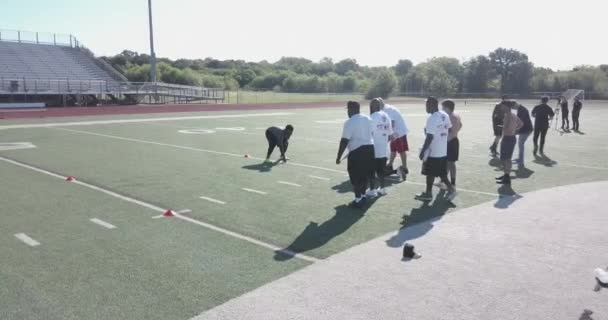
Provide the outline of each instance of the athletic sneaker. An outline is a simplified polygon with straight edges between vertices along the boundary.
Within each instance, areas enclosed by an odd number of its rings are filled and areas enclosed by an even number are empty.
[[[385,188],[379,188],[377,191],[378,195],[382,196],[386,196],[388,193],[387,189]]]
[[[433,197],[434,196],[430,193],[422,192],[424,193],[417,194],[415,197],[416,200],[427,201],[432,201]]]
[[[511,180],[510,176],[504,176],[504,178],[500,180],[497,180],[496,183],[498,184],[511,185]]]
[[[366,194],[367,197],[374,198],[378,197],[378,192],[379,191],[370,189]]]
[[[362,208],[364,204],[365,200],[365,197],[360,197],[362,198],[355,198],[350,204],[351,207],[360,208]]]
[[[456,190],[453,191],[448,193],[446,197],[447,200],[451,202],[454,200],[457,195],[458,194]]]

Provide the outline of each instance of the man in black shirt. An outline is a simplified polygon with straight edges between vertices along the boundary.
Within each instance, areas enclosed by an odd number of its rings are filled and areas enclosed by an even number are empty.
[[[561,108],[562,118],[562,129],[565,130],[569,130],[569,121],[568,117],[569,115],[568,100],[564,97],[562,97],[560,104]]]
[[[579,131],[579,120],[580,112],[583,106],[581,100],[580,102],[579,98],[575,98],[575,101],[573,105],[572,117],[573,123],[573,130],[577,132]]]
[[[495,137],[494,141],[490,147],[490,152],[494,158],[498,153],[497,148],[499,143],[502,136],[503,116],[504,118],[501,108],[501,103],[496,104],[492,114],[492,122],[494,137]],[[502,101],[506,101],[504,96]]]
[[[535,119],[534,131],[534,135],[533,139],[534,143],[534,155],[537,156],[538,149],[538,139],[540,135],[540,153],[544,154],[545,137],[549,128],[549,119],[553,118],[555,114],[552,109],[548,104],[549,98],[545,96],[541,100],[541,104],[534,107],[532,111],[532,115]]]
[[[284,130],[277,127],[271,127],[266,130],[265,135],[269,145],[266,160],[264,161],[268,162],[270,157],[276,146],[278,146],[281,153],[281,158],[279,159],[284,162],[288,161],[285,155],[288,147],[288,141],[292,134],[294,129],[292,125],[287,125]]]
[[[518,158],[517,162],[520,169],[525,168],[524,159],[524,147],[526,142],[530,135],[533,131],[533,127],[528,109],[519,103],[516,110],[518,118],[523,122],[523,126],[519,130],[517,133],[518,135],[518,147],[519,151]]]

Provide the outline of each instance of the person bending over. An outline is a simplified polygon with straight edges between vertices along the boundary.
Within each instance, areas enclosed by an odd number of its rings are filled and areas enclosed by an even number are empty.
[[[288,148],[289,140],[294,130],[293,126],[289,124],[283,129],[276,127],[271,127],[266,130],[265,135],[268,142],[268,150],[265,162],[270,162],[270,157],[276,147],[278,146],[281,154],[280,159],[281,161],[286,162],[287,160],[285,153],[286,153]]]

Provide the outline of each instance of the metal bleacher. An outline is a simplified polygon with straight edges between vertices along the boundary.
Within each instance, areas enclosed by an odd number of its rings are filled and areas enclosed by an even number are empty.
[[[61,101],[66,105],[66,98],[77,104],[84,99],[86,103],[96,104],[111,101],[110,103],[184,103],[192,101],[217,101],[225,99],[223,90],[189,86],[184,86],[162,83],[131,83],[121,74],[104,61],[95,57],[92,52],[70,35],[46,34],[29,32],[0,30],[0,102],[20,100],[30,101],[61,97]]]

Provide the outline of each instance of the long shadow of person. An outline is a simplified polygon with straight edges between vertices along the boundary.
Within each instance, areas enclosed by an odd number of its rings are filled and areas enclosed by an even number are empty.
[[[543,165],[547,167],[553,167],[553,166],[558,163],[547,156],[545,155],[541,155],[543,156],[535,156],[535,160],[532,162]]]
[[[294,253],[301,253],[322,247],[334,238],[345,232],[362,218],[374,201],[373,199],[367,206],[361,209],[353,208],[347,205],[341,205],[335,208],[335,215],[328,220],[320,224],[311,221],[305,228],[299,236],[297,236],[293,242],[285,248],[275,252],[274,259],[278,261],[286,261],[292,259]]]
[[[274,166],[275,166],[281,162],[277,161],[275,162],[263,162],[258,164],[243,166],[242,168],[244,169],[262,172],[270,172]]]
[[[497,189],[499,196],[497,201],[494,205],[495,208],[506,209],[516,201],[524,197],[515,192],[510,185],[503,185]]]
[[[535,172],[526,167],[521,167],[516,170],[515,169],[516,177],[519,179],[526,179],[531,177]]]
[[[347,180],[345,181],[340,183],[332,187],[330,188],[338,193],[348,193],[353,192],[351,181]],[[388,187],[401,183],[395,179],[391,179],[385,178],[385,187]]]
[[[430,206],[428,202],[424,202],[419,208],[414,208],[411,210],[409,215],[404,215],[399,232],[386,241],[387,246],[397,248],[403,246],[405,242],[414,239],[419,238],[427,234],[433,227],[435,222],[439,221],[446,213],[450,209],[455,207],[451,202],[444,200],[442,195],[438,195],[436,199]]]

